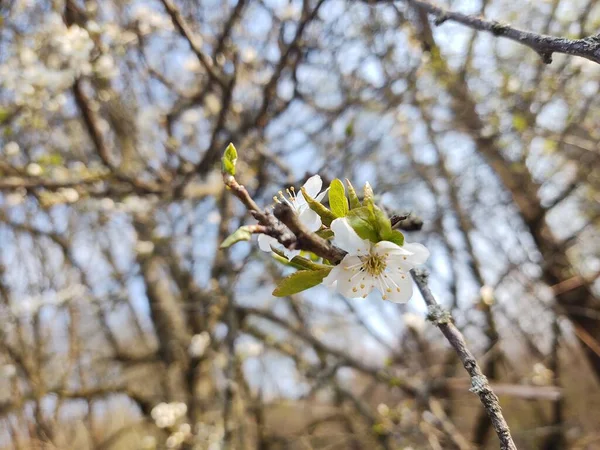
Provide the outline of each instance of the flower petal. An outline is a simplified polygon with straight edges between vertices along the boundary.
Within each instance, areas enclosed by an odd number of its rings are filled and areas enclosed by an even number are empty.
[[[396,303],[405,303],[409,301],[412,296],[413,290],[413,286],[411,278],[407,273],[401,272],[391,273],[385,272],[381,277],[381,285],[384,290],[382,293],[382,297],[386,300]]]
[[[338,279],[337,286],[337,291],[346,298],[365,298],[372,290],[374,286],[373,278],[365,272],[361,272],[354,277],[352,277],[352,273],[347,271]]]
[[[259,234],[258,237],[258,242],[259,248],[263,251],[268,252],[272,252],[272,246],[277,248],[278,245],[281,245],[277,240],[271,236],[264,234]]]
[[[310,197],[315,198],[319,193],[322,187],[322,178],[318,175],[314,175],[307,180],[303,186]]]
[[[342,271],[343,271],[340,265],[337,265],[331,270],[327,276],[323,279],[322,284],[330,288],[335,288],[338,280]]]
[[[394,243],[389,241],[380,241],[374,245],[373,251],[377,254],[382,256],[389,255],[404,255],[408,256],[412,254],[411,252],[407,250],[403,247],[401,247]]]
[[[405,243],[402,248],[412,253],[412,254],[409,258],[410,262],[415,265],[420,265],[425,263],[429,257],[430,253],[428,249],[423,245],[418,243]]]
[[[352,228],[346,218],[338,218],[333,221],[330,227],[334,234],[334,243],[341,248],[351,254],[363,254],[368,252],[370,247],[370,242],[366,240],[361,239]]]
[[[321,226],[321,218],[317,213],[310,209],[306,209],[299,213],[299,219],[303,225],[307,227],[309,231],[313,232],[318,230]]]
[[[322,200],[329,191],[329,188],[328,188],[322,192],[315,197],[315,201],[316,200],[319,202],[323,201]]]

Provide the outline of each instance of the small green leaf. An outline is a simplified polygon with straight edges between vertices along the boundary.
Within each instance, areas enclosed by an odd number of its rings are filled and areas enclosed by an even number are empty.
[[[382,239],[388,241],[392,242],[399,246],[403,246],[404,244],[404,235],[398,230],[392,230],[391,233],[385,236],[382,236]]]
[[[374,205],[374,194],[372,188],[368,182],[366,182],[364,186],[364,194],[363,203],[365,206]]]
[[[305,188],[302,186],[301,191],[309,207],[320,216],[323,224],[329,226],[333,220],[334,220],[338,217],[318,201],[308,195]]]
[[[331,183],[329,189],[329,204],[332,211],[337,217],[345,217],[349,210],[348,201],[345,194],[345,189],[343,183],[338,179],[334,179]]]
[[[238,157],[236,148],[231,142],[224,152],[222,159],[222,172],[231,175],[235,175],[237,158]]]
[[[376,226],[375,227],[373,211],[369,208],[365,206],[350,210],[346,217],[348,220],[350,225],[361,239],[367,239],[373,242],[378,242],[379,238]]]
[[[320,284],[324,278],[328,275],[332,268],[331,266],[330,268],[326,268],[317,270],[300,270],[281,280],[272,295],[278,297],[283,297],[295,294]]]
[[[350,209],[353,209],[361,207],[362,205],[351,182],[347,179],[345,179],[347,185],[349,201],[350,205]]]
[[[230,235],[221,243],[220,248],[223,249],[227,248],[236,243],[242,241],[250,241],[252,234],[249,230],[249,226],[243,226]]]

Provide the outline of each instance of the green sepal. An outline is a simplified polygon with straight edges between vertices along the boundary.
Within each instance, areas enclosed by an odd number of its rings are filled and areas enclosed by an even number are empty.
[[[392,229],[390,220],[386,213],[381,209],[375,205],[369,205],[368,207],[372,214],[372,219],[379,238],[385,240],[385,236],[391,235]]]
[[[300,270],[281,280],[271,295],[278,297],[284,297],[298,293],[320,284],[324,278],[328,275],[332,268],[332,267],[316,270]]]
[[[399,246],[403,246],[404,244],[404,237],[403,233],[398,230],[392,230],[391,233],[385,236],[382,236],[382,240],[393,242],[395,244]]]
[[[222,164],[222,173],[227,174],[234,176],[236,171],[236,164],[238,156],[237,151],[234,145],[230,143],[225,150],[223,156],[221,160]]]
[[[364,190],[363,205],[368,207],[370,206],[374,206],[374,193],[371,186],[367,181],[364,186]]]
[[[275,255],[280,257],[276,259],[281,262],[279,258],[285,259],[284,263],[295,267],[300,269],[317,270],[328,268],[328,265],[321,264],[311,260],[298,255],[292,258],[292,260],[288,260],[284,253],[282,251],[272,247],[272,250]],[[308,253],[312,256],[314,254]]]
[[[334,220],[338,217],[318,201],[308,195],[305,188],[302,186],[301,191],[310,209],[317,213],[321,218],[323,225],[329,226],[333,220]]]
[[[334,234],[332,230],[330,229],[323,229],[316,232],[316,234],[320,237],[324,239],[330,239],[334,237]]]
[[[347,179],[346,180],[347,188],[348,192],[349,202],[350,209],[353,209],[361,207],[362,205],[351,182]]]

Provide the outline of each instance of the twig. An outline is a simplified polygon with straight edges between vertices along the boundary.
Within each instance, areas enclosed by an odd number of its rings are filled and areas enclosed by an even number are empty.
[[[453,324],[451,315],[442,309],[435,299],[427,284],[427,276],[411,269],[411,274],[416,283],[423,298],[429,309],[429,318],[441,331],[454,349],[471,378],[471,391],[479,396],[480,400],[489,416],[495,431],[499,438],[502,450],[516,450],[516,446],[512,439],[508,425],[503,417],[498,398],[492,390],[485,376],[482,372],[475,358],[466,345],[464,338],[461,333]]]
[[[298,217],[287,204],[279,203],[274,210],[274,215],[293,232],[297,239],[296,248],[305,249],[325,258],[330,261],[336,263],[342,260],[346,253],[342,250],[332,245],[326,240],[311,232],[301,223]]]
[[[502,414],[498,398],[492,390],[486,378],[473,355],[467,347],[464,338],[459,330],[453,325],[451,315],[440,307],[427,285],[426,276],[416,274],[414,269],[411,273],[430,311],[430,318],[441,331],[452,346],[471,377],[471,391],[478,395],[491,421],[500,441],[502,450],[516,450],[517,448],[512,439],[509,428]],[[296,242],[293,243],[291,248],[302,248],[310,251],[332,262],[340,262],[346,254],[345,251],[333,245],[326,240],[307,230],[289,206],[283,203],[279,203],[274,210],[275,215],[295,236]],[[260,213],[256,204],[245,189],[236,182],[233,176],[225,175],[225,182],[235,194],[254,214],[259,221],[265,220],[264,213]],[[247,312],[251,311],[247,307]]]
[[[558,53],[579,56],[600,64],[600,36],[595,35],[580,39],[571,39],[535,33],[519,29],[503,23],[475,16],[447,10],[426,1],[416,0],[402,0],[406,3],[422,10],[433,16],[435,25],[440,25],[447,21],[459,23],[478,31],[485,31],[499,37],[507,38],[532,49],[540,55],[544,63],[548,64],[552,62],[552,53]],[[394,0],[382,0],[375,3],[389,3]]]

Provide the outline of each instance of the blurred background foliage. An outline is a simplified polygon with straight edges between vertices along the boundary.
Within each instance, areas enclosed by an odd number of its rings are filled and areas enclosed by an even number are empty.
[[[424,321],[426,310],[417,294],[408,305],[393,305],[375,295],[363,300],[345,300],[320,287],[282,300],[270,296],[275,282],[287,271],[249,242],[219,252],[218,244],[242,223],[252,223],[241,204],[224,191],[217,161],[229,141],[239,149],[238,178],[265,208],[279,190],[319,173],[324,179],[350,178],[357,187],[369,180],[384,208],[423,219],[423,228],[406,236],[430,247],[431,286],[466,337],[498,394],[519,449],[600,449],[600,257],[599,64],[558,54],[548,66],[529,48],[449,22],[434,28],[422,12],[401,1],[372,3],[346,0],[3,0],[0,9],[0,448],[97,449],[456,449],[497,448],[497,441],[476,396],[468,392],[468,378],[436,328]],[[525,30],[573,38],[591,35],[600,27],[600,2],[593,0],[450,0],[446,8],[511,23]]]

